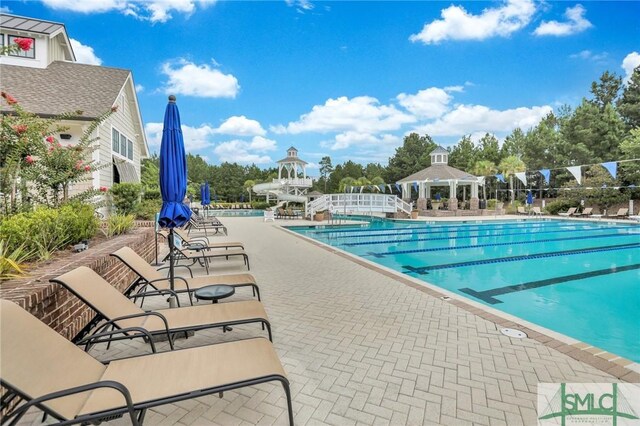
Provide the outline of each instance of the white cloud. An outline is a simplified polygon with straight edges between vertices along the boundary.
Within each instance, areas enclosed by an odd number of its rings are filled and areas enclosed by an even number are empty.
[[[7,6],[0,6],[0,13],[11,13],[11,9]]]
[[[482,105],[458,105],[456,108],[434,122],[421,126],[416,129],[419,133],[427,133],[432,136],[460,136],[478,132],[487,133],[497,133],[508,132],[517,127],[528,129],[534,126],[545,116],[553,110],[550,106],[536,106],[529,108],[525,107],[503,110],[494,110]]]
[[[345,149],[354,146],[363,146],[368,147],[384,145],[389,145],[398,146],[402,139],[398,136],[390,134],[375,135],[368,133],[362,133],[351,131],[349,131],[336,135],[334,141],[325,141],[321,143],[321,146],[330,148],[332,150],[336,150]]]
[[[135,87],[136,92],[139,93],[143,92],[144,90],[144,86],[140,84],[136,84]]]
[[[255,136],[250,142],[239,140],[233,140],[221,143],[216,146],[213,151],[219,158],[221,162],[267,164],[273,161],[270,156],[263,154],[266,152],[276,150],[276,142],[261,136]]]
[[[118,11],[126,15],[153,22],[165,22],[172,18],[171,12],[176,12],[191,15],[196,9],[196,5],[202,8],[215,3],[215,0],[88,0],[43,0],[44,4],[53,9],[70,11],[84,13],[100,13],[112,11]]]
[[[425,24],[422,31],[409,37],[412,42],[421,42],[425,44],[436,44],[445,40],[483,40],[490,37],[499,36],[505,37],[529,24],[536,10],[533,0],[507,0],[501,7],[484,9],[480,15],[471,15],[462,7],[453,5],[441,11],[441,19]]]
[[[224,74],[220,71],[210,67],[208,64],[198,65],[183,59],[173,63],[166,62],[162,67],[162,71],[168,78],[164,91],[168,94],[179,94],[199,97],[216,98],[235,98],[240,88],[238,81],[232,74]]]
[[[584,16],[586,9],[580,4],[578,4],[573,7],[567,8],[564,15],[567,19],[567,22],[549,21],[544,21],[535,29],[534,34],[538,36],[565,36],[575,34],[583,31],[593,26]]]
[[[628,82],[632,75],[635,68],[640,66],[640,54],[634,51],[628,54],[624,59],[621,66],[625,72],[625,76],[624,80],[625,84]]]
[[[213,143],[211,139],[214,134],[214,129],[207,125],[202,125],[199,127],[193,127],[183,124],[182,126],[183,138],[186,152],[195,151],[213,146]],[[147,141],[151,147],[156,147],[159,149],[161,142],[163,127],[163,123],[147,123],[145,126],[145,132],[147,136]]]
[[[439,117],[449,109],[449,104],[453,97],[446,91],[462,92],[463,86],[452,86],[444,89],[433,87],[427,89],[421,90],[417,93],[413,95],[402,93],[397,96],[398,103],[411,113],[423,118],[435,118]]]
[[[76,57],[77,62],[85,64],[96,65],[101,65],[103,60],[96,56],[93,48],[89,46],[84,45],[80,42],[70,37],[70,43]]]
[[[216,129],[216,133],[240,136],[255,136],[257,135],[264,136],[266,132],[258,121],[249,119],[243,115],[241,116],[231,116]]]
[[[570,55],[570,59],[581,59],[596,62],[600,62],[606,59],[608,55],[607,52],[595,53],[589,50],[581,50],[583,51]]]
[[[415,118],[398,110],[393,106],[381,105],[377,99],[367,96],[361,96],[352,98],[342,97],[335,99],[328,99],[324,105],[315,105],[310,112],[302,115],[298,121],[291,122],[286,126],[280,125],[270,127],[276,133],[286,133],[297,134],[305,132],[316,132],[320,133],[353,131],[363,133],[374,133],[399,129],[404,124],[414,122]]]

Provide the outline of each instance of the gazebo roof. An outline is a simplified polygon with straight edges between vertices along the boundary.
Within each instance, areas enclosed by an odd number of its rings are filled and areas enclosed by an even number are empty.
[[[403,183],[421,181],[454,180],[473,180],[478,178],[471,174],[445,164],[435,164],[400,180],[396,183]]]
[[[292,163],[309,164],[297,157],[289,157],[289,156],[277,161],[277,163]]]
[[[449,154],[449,151],[440,146],[434,149],[434,150],[430,152],[430,155],[435,154]]]

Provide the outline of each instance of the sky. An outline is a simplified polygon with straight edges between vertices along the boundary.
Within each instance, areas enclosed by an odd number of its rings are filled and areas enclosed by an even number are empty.
[[[526,131],[563,104],[577,106],[589,93],[590,84],[608,69],[627,79],[640,60],[640,1],[568,2],[523,0],[483,1],[420,1],[392,2],[287,0],[276,1],[148,0],[2,0],[0,8],[3,12],[64,23],[79,62],[132,70],[150,151],[158,152],[168,94],[177,96],[187,151],[215,165],[225,161],[269,167],[285,156],[287,148],[294,145],[314,176],[321,157],[330,156],[334,165],[350,160],[365,164],[378,161],[385,166],[407,133],[429,134],[440,145],[449,147],[468,134],[476,141],[487,132],[502,139],[518,126]]]

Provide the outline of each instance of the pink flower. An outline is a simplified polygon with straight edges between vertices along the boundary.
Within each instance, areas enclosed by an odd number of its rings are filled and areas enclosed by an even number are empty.
[[[47,142],[51,144],[53,144],[55,142],[55,138],[54,140],[53,136],[48,136],[46,139]]]
[[[23,124],[19,124],[21,125],[17,125],[13,126],[13,129],[19,134],[23,133],[27,131],[27,126]]]
[[[33,39],[27,38],[15,38],[14,40],[15,44],[17,44],[21,50],[26,51],[30,50],[32,45]]]
[[[115,112],[113,113],[117,112],[118,108],[118,105],[113,106],[111,108],[111,112]]]
[[[35,162],[35,160],[31,155],[27,155],[25,158],[26,163],[31,164]]]
[[[108,188],[103,186],[102,185],[99,189],[100,192],[107,192],[108,190]]]
[[[79,160],[76,164],[75,167],[76,170],[81,170],[82,166],[83,166],[83,162]]]
[[[9,105],[12,105],[17,103],[17,100],[7,93],[3,91],[0,94],[6,100]]]
[[[88,165],[87,164],[84,168],[85,171],[90,171],[91,169],[92,168]]]

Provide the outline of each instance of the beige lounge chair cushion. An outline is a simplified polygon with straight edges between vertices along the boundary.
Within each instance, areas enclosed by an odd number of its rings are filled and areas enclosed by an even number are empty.
[[[93,270],[87,267],[79,267],[56,278],[55,280],[62,282],[90,304],[101,314],[108,319],[113,319],[121,316],[145,312],[142,309],[112,286]],[[254,318],[267,319],[266,313],[262,304],[257,301],[238,302],[193,306],[162,310],[160,312],[167,317],[170,329],[177,329],[187,326],[205,325]],[[165,328],[160,318],[156,316],[143,316],[135,318],[117,321],[118,326],[123,328],[130,327],[143,327],[151,331],[165,330]]]
[[[159,310],[157,312],[161,314],[166,318],[171,330],[190,329],[201,325],[225,323],[231,321],[237,321],[261,319],[267,319],[267,315],[261,302],[255,300],[247,301],[232,302],[213,304],[207,304]],[[146,317],[141,326],[151,332],[157,332],[165,330],[164,322],[158,317],[154,315]]]
[[[231,256],[248,255],[242,250],[236,250],[214,251],[216,252],[208,251],[184,250],[182,250],[179,252],[188,259],[194,259],[206,257],[207,258],[222,257]]]
[[[107,368],[13,302],[0,300],[0,371],[4,382],[30,397],[35,398],[63,389],[70,388],[98,381]],[[67,418],[73,418],[84,404],[89,395],[84,393],[50,401],[44,405]]]
[[[159,289],[166,289],[170,288],[169,281],[165,276],[155,269],[139,255],[129,247],[123,247],[112,254],[121,259],[146,281],[151,281],[165,278],[164,280],[153,283],[153,286]],[[210,285],[223,284],[232,286],[246,284],[256,284],[255,278],[250,274],[227,274],[223,275],[207,276],[192,278],[184,278],[188,281],[190,289],[193,290]],[[183,279],[176,279],[174,282],[174,288],[178,291],[185,291],[187,288]]]
[[[131,393],[134,404],[195,391],[273,375],[279,375],[285,377],[285,373],[272,345],[266,338],[251,339],[156,354],[110,362],[102,380],[113,380],[125,384]],[[109,390],[97,390],[92,393],[81,413],[89,413],[123,405],[122,399],[116,392]]]

